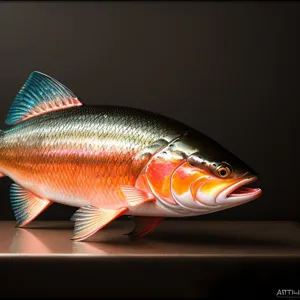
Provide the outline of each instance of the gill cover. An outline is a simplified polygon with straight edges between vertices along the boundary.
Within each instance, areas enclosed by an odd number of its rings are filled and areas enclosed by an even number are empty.
[[[207,212],[211,207],[195,199],[196,183],[207,180],[208,176],[206,172],[189,164],[186,159],[198,150],[194,147],[189,145],[186,134],[175,139],[158,151],[148,162],[145,169],[140,175],[137,181],[136,186],[144,189],[148,186],[148,192],[152,193],[161,205],[165,208],[175,210],[180,213],[195,212]]]
[[[172,196],[179,205],[195,212],[201,212],[208,211],[212,205],[216,205],[213,197],[207,201],[201,201],[197,196],[197,192],[202,185],[209,181],[211,177],[205,170],[191,166],[188,162],[184,162],[184,163],[174,170],[171,179],[171,186]]]

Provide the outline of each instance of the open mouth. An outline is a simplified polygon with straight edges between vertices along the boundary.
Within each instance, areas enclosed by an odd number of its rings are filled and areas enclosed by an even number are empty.
[[[258,188],[251,188],[245,187],[241,187],[239,188],[238,188],[228,195],[227,197],[233,197],[246,196],[251,195],[258,192],[259,191],[261,190]]]
[[[258,177],[254,176],[253,177],[243,180],[231,186],[227,191],[227,198],[236,197],[251,197],[258,196],[262,193],[261,189],[257,188],[252,188],[244,186],[257,180],[257,178]]]
[[[222,202],[226,199],[227,201],[236,202],[242,202],[254,200],[260,196],[262,192],[262,190],[258,188],[252,188],[245,186],[257,180],[257,176],[252,176],[252,177],[242,180],[238,182],[227,188],[219,194],[217,198],[217,202]]]

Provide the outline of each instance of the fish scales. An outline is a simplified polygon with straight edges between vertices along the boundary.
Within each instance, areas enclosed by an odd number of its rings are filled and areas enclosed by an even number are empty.
[[[117,199],[123,198],[119,188],[121,184],[134,186],[137,177],[145,164],[145,159],[140,162],[135,168],[131,168],[135,156],[145,148],[161,138],[172,135],[181,135],[185,128],[180,129],[161,121],[157,116],[144,112],[127,108],[107,107],[93,107],[81,106],[41,115],[17,125],[5,131],[1,138],[0,147],[0,164],[2,173],[10,174],[14,181],[46,198],[56,198],[60,203],[77,206],[88,204],[104,208],[116,208],[125,204],[125,200],[121,203]]]

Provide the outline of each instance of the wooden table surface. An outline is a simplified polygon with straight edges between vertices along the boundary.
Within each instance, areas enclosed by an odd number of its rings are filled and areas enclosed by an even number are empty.
[[[133,222],[118,219],[85,241],[75,242],[71,240],[73,228],[73,222],[56,222],[34,221],[24,229],[14,228],[15,222],[5,221],[0,222],[0,268],[2,275],[0,296],[26,296],[35,297],[46,296],[73,297],[140,297],[187,297],[200,298],[210,295],[217,296],[235,292],[244,299],[246,295],[275,297],[278,289],[289,288],[300,289],[300,226],[297,222],[201,221],[172,220],[164,222],[144,238],[133,242],[124,234],[131,230]],[[258,292],[258,288],[266,289]]]

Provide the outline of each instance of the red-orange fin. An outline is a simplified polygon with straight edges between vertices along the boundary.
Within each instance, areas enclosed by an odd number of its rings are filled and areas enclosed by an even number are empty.
[[[115,210],[101,209],[90,205],[79,208],[72,217],[71,220],[75,222],[74,233],[72,239],[79,241],[83,240],[89,237],[95,233],[109,223],[126,212],[129,208],[122,208]]]
[[[133,230],[129,233],[127,234],[132,238],[140,238],[144,236],[158,226],[164,219],[163,217],[143,217],[137,216],[135,217],[134,218],[135,226]]]
[[[141,190],[131,186],[121,185],[120,187],[129,205],[133,207],[150,201],[154,201],[156,200],[151,193],[147,193]]]
[[[16,227],[22,227],[26,225],[34,219],[48,207],[53,202],[49,200],[41,198],[35,195],[29,191],[23,188],[17,184],[12,184],[10,190],[10,197],[11,203],[15,217],[17,221]]]
[[[0,178],[3,177],[7,176],[6,175],[2,173],[0,173]]]
[[[74,93],[55,79],[40,72],[34,71],[29,77],[15,98],[6,118],[6,124],[11,125],[15,124],[39,115],[54,111],[82,105]]]

